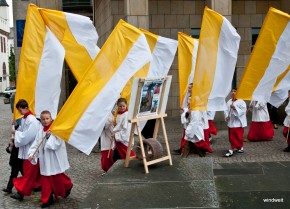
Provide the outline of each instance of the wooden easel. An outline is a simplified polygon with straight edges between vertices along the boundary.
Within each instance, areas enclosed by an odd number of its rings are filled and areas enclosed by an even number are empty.
[[[141,150],[145,172],[146,174],[149,173],[148,168],[148,166],[154,164],[167,160],[169,160],[169,165],[172,165],[172,161],[166,130],[164,121],[164,117],[168,116],[165,113],[161,114],[160,112],[162,105],[164,94],[165,88],[162,88],[162,91],[159,99],[160,103],[158,107],[157,115],[152,115],[141,117],[140,118],[136,117],[139,105],[139,103],[135,103],[134,111],[134,115],[133,119],[129,120],[130,123],[132,123],[131,128],[130,136],[128,146],[125,162],[125,167],[129,167],[129,161],[135,159],[135,157],[130,157],[130,153],[134,136],[135,127],[137,128],[139,141],[140,141]],[[151,120],[156,118],[156,121],[154,129],[153,138],[156,139],[160,123],[161,122],[166,148],[167,155],[157,159],[153,160],[147,162],[141,132],[140,125],[140,121],[144,121]],[[144,83],[144,79],[140,79],[138,85],[138,87],[136,101],[140,101],[141,91],[142,88]],[[163,87],[165,87],[166,81],[166,77],[163,84]]]

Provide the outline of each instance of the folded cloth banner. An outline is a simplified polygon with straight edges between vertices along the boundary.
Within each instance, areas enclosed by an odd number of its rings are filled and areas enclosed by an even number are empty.
[[[231,90],[232,80],[234,73],[240,41],[240,37],[236,31],[236,30],[226,18],[210,9],[206,7],[204,11],[200,35],[195,72],[193,82],[191,101],[191,108],[194,110],[201,110],[220,111],[228,109],[225,102],[226,97]]]
[[[175,40],[156,35],[146,30],[142,29],[140,29],[144,34],[145,36],[151,51],[152,55],[152,60],[136,73],[128,82],[122,92],[122,97],[126,98],[129,102],[133,81],[135,78],[144,77],[150,77],[148,78],[166,76],[171,66],[175,56],[177,48],[177,41]]]
[[[289,65],[286,71],[285,71],[278,77],[274,86],[273,91],[271,95],[269,103],[278,108],[288,97],[288,92],[290,89],[290,65]]]
[[[290,63],[290,23],[289,25],[290,16],[274,8],[270,8],[266,16],[257,40],[244,73],[236,95],[237,98],[247,100],[253,100],[263,102],[268,102],[275,84],[278,76],[285,71]]]
[[[17,89],[15,97],[15,103],[20,99],[24,99],[28,102],[30,110],[38,117],[43,110],[49,110],[51,113],[53,118],[55,118],[57,114],[60,91],[61,91],[60,86],[64,57],[64,50],[60,43],[50,30],[45,25],[42,19],[37,6],[30,4],[27,11],[26,22],[20,59],[17,80]],[[17,119],[22,117],[14,107],[14,118]]]
[[[198,46],[199,41],[186,34],[179,32],[178,35],[178,72],[179,78],[180,100],[180,107],[184,108],[187,107],[187,100],[188,96],[185,96],[189,93],[187,90],[188,85],[193,82],[193,79],[195,71],[196,61]]]
[[[98,53],[100,49],[97,47],[98,35],[94,26],[91,20],[87,17],[75,14],[60,11],[45,9],[41,9],[40,12],[42,17],[46,24],[55,35],[61,43],[65,49],[65,59],[77,81],[81,79],[87,69],[93,61]]]
[[[129,79],[144,65],[151,60],[151,53],[144,34],[138,29],[122,20],[121,19],[107,40],[97,56],[64,105],[52,125],[51,128],[52,133],[66,141],[73,146],[85,153],[89,155],[100,136],[108,116],[109,115],[123,88]]]

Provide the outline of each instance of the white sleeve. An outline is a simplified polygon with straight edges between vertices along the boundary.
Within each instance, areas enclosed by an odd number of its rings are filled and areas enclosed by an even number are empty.
[[[243,101],[237,101],[239,102],[234,102],[233,104],[235,108],[232,110],[234,115],[237,117],[240,117],[245,114],[247,109],[246,106],[245,102]]]
[[[60,148],[63,140],[51,134],[48,139],[44,139],[47,140],[45,145],[45,149],[56,150]]]
[[[20,148],[18,147],[24,146],[28,144],[34,140],[37,134],[38,130],[38,128],[37,123],[31,120],[27,121],[28,125],[28,129],[24,131],[15,131],[15,136],[14,140],[15,144],[15,147]]]

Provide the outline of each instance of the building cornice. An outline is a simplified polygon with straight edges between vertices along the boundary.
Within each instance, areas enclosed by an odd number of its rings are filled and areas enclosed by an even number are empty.
[[[8,37],[9,34],[10,33],[1,29],[0,30],[0,34]]]

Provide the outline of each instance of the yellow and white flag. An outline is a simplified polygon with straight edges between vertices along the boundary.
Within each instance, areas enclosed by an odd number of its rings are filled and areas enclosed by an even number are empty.
[[[195,73],[194,73],[191,101],[191,108],[194,110],[200,110],[221,111],[227,109],[225,99],[231,89],[232,80],[234,73],[239,48],[240,38],[236,30],[226,18],[212,10],[206,7],[204,11],[199,41]]]
[[[285,71],[290,63],[290,15],[273,8],[270,8],[266,16],[257,40],[247,65],[237,92],[236,97],[241,99],[265,102],[269,101],[273,88],[279,75]]]
[[[177,41],[175,40],[156,35],[146,30],[142,29],[140,29],[144,34],[145,36],[151,51],[152,55],[152,60],[136,73],[128,82],[124,88],[122,92],[122,97],[126,98],[129,102],[133,81],[135,78],[146,77],[152,78],[153,77],[159,77],[166,76],[171,66],[175,56],[177,48]]]
[[[138,29],[122,20],[120,20],[95,59],[62,108],[51,127],[52,133],[64,140],[84,153],[89,154],[97,142],[105,124],[106,120],[126,83],[141,67],[151,60],[151,53],[144,34]]]
[[[193,82],[194,73],[195,73],[196,60],[198,48],[198,43],[199,43],[198,39],[193,38],[190,36],[186,34],[179,32],[178,35],[178,72],[179,78],[180,100],[180,107],[187,107],[187,99],[186,95],[188,94],[187,88],[189,84]]]
[[[275,84],[270,98],[269,103],[278,108],[288,97],[288,92],[290,89],[290,64],[287,69],[278,77]]]
[[[50,30],[45,25],[42,19],[37,6],[30,4],[27,12],[25,28],[21,53],[17,79],[17,89],[15,97],[15,105],[19,99],[24,99],[29,103],[29,108],[38,118],[43,110],[49,110],[54,118],[56,117],[57,113],[60,92],[61,90],[60,86],[64,57],[64,50],[60,43]],[[14,107],[14,118],[17,119],[22,117]]]
[[[87,17],[75,14],[60,11],[45,9],[41,9],[40,12],[42,17],[46,24],[55,35],[61,43],[65,49],[65,59],[77,81],[80,81],[82,77],[87,69],[91,64],[100,50],[97,45],[98,35],[94,26],[91,20]]]

